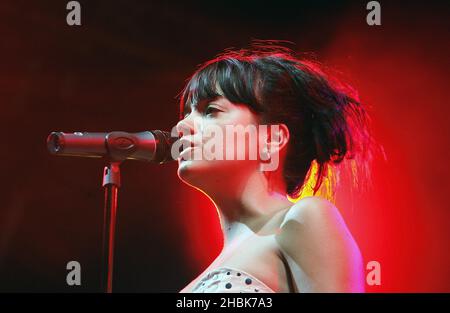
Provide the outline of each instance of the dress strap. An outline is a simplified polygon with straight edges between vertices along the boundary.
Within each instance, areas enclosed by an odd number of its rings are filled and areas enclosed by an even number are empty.
[[[282,261],[286,271],[286,274],[288,286],[290,293],[297,293],[299,292],[292,273],[291,269],[287,260],[284,254],[280,250],[279,254],[280,258]]]

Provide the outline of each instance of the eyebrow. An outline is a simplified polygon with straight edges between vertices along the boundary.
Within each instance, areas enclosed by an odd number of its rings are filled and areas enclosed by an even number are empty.
[[[193,106],[194,110],[198,106],[202,107],[206,104],[212,101],[216,101],[220,96],[216,96],[216,97],[205,98],[199,101],[192,105],[192,103],[190,102],[188,103],[186,102],[183,108],[183,116],[187,115],[186,114],[191,112]]]

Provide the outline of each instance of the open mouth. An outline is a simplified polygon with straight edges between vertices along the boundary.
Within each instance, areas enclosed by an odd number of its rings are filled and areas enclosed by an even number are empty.
[[[193,160],[194,158],[194,152],[196,148],[192,147],[188,147],[183,150],[182,151],[179,155],[178,159],[181,161]]]
[[[183,137],[179,139],[181,143],[179,150],[178,160],[183,161],[190,160],[194,160],[195,158],[198,154],[198,152],[194,152],[198,149],[200,149],[199,144],[194,142],[194,138],[189,138]]]

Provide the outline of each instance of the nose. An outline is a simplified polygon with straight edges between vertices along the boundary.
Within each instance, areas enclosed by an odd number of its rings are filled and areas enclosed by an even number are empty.
[[[176,126],[176,129],[178,133],[179,137],[185,136],[188,135],[192,135],[194,132],[193,124],[192,123],[189,119],[189,117],[186,117],[178,122]]]
[[[188,116],[176,123],[176,130],[178,134],[179,140],[178,140],[181,144],[179,148],[179,153],[180,153],[186,148],[190,147],[194,147],[193,139],[194,131],[194,124],[193,119]]]

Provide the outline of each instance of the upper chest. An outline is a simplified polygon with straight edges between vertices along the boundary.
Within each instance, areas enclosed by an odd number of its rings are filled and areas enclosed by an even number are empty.
[[[269,236],[253,236],[238,243],[225,248],[215,260],[195,279],[182,291],[186,292],[190,292],[201,279],[211,271],[220,267],[238,269],[249,274],[262,282],[276,292],[289,292],[286,269],[285,265],[281,258],[279,248],[273,235]]]

